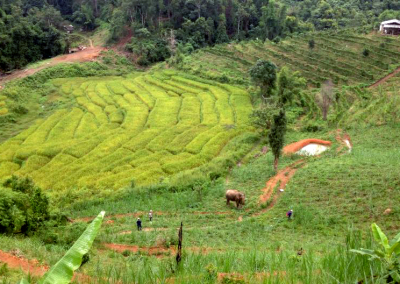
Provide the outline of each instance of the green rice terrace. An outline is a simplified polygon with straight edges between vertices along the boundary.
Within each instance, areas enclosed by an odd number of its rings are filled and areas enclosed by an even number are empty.
[[[186,56],[181,65],[160,63],[146,70],[138,71],[131,64],[109,65],[101,61],[49,67],[29,77],[9,82],[0,93],[0,217],[0,238],[0,283],[16,283],[25,277],[29,283],[39,283],[42,276],[58,263],[84,231],[89,228],[95,241],[73,252],[83,258],[78,260],[72,283],[241,283],[330,283],[366,283],[370,284],[399,283],[391,280],[400,269],[398,247],[392,250],[393,258],[387,256],[391,246],[400,243],[400,170],[400,91],[400,42],[399,38],[374,35],[313,33],[286,39],[278,43],[255,41],[227,44],[201,49]],[[259,59],[267,59],[304,77],[302,89],[286,108],[287,130],[278,169],[274,170],[274,155],[265,135],[256,130],[251,114],[262,104],[255,87],[250,82],[249,70]],[[335,81],[334,95],[325,121],[317,97],[327,79]],[[322,141],[327,151],[316,155],[301,156],[297,146],[308,140]],[[227,189],[237,189],[245,195],[245,203],[238,207],[233,200],[228,206],[225,194]],[[376,230],[371,234],[371,223],[377,223],[391,242]],[[352,251],[362,249],[365,254],[378,254],[372,259]],[[182,223],[182,250],[180,254],[178,231]],[[100,228],[101,217],[94,218],[103,210],[107,212]],[[312,38],[316,44],[311,50],[308,43]],[[42,213],[47,204],[50,212]],[[141,218],[141,231],[136,225]],[[384,252],[373,251],[384,247]],[[286,215],[291,208],[293,216]]]
[[[52,84],[58,88],[60,93],[74,101],[72,109],[57,110],[50,117],[36,121],[34,125],[2,145],[0,149],[0,178],[11,174],[30,175],[41,187],[59,192],[67,188],[76,187],[84,187],[100,189],[117,189],[131,184],[146,185],[158,182],[182,171],[208,166],[240,154],[234,145],[248,139],[258,139],[251,131],[249,120],[252,107],[248,93],[239,87],[209,82],[196,77],[184,77],[173,71],[166,71],[145,75],[133,75],[125,79],[118,78],[62,79],[53,80]]]

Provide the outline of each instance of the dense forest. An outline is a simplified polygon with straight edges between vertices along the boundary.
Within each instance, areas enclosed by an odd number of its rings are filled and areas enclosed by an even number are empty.
[[[257,38],[277,41],[290,34],[316,30],[350,28],[365,28],[366,32],[378,26],[379,21],[399,17],[400,0],[306,0],[302,1],[290,0],[16,0],[0,0],[0,70],[6,71],[22,67],[28,63],[47,58],[66,52],[68,48],[68,38],[62,25],[72,23],[84,31],[92,31],[99,27],[110,29],[108,42],[113,43],[123,36],[130,29],[135,36],[127,46],[127,50],[135,53],[139,61],[143,65],[169,58],[171,51],[171,41],[185,46],[186,52],[209,45],[250,38]]]

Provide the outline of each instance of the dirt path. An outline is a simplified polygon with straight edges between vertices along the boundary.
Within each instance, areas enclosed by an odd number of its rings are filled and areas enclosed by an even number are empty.
[[[171,215],[180,215],[184,214],[199,215],[229,215],[234,213],[230,211],[220,211],[212,212],[200,211],[188,212],[184,212],[180,214],[173,212],[168,212],[158,211],[153,213],[154,216]],[[148,212],[140,211],[138,212],[129,213],[117,214],[108,215],[104,218],[109,220],[106,221],[107,224],[111,224],[114,222],[113,221],[109,219],[120,219],[126,217],[138,217],[147,216]],[[92,216],[88,217],[84,217],[73,219],[72,218],[71,222],[88,222],[94,220],[95,216]]]
[[[23,78],[34,74],[46,68],[51,67],[57,65],[61,63],[67,63],[84,62],[91,61],[99,57],[102,51],[106,50],[106,48],[100,47],[93,47],[93,43],[90,41],[91,47],[81,51],[71,54],[67,54],[58,56],[51,59],[48,62],[41,66],[36,68],[20,70],[15,71],[8,75],[0,77],[0,86],[6,83],[11,80]]]
[[[377,81],[368,87],[369,88],[373,88],[378,86],[384,83],[388,80],[393,77],[399,73],[400,73],[400,67],[398,67],[398,68],[389,74],[382,78]]]
[[[24,273],[29,274],[34,277],[41,277],[51,268],[46,265],[41,265],[36,259],[30,260],[20,256],[17,256],[11,253],[5,252],[0,250],[0,263],[6,263],[10,269],[21,269]],[[87,275],[80,273],[75,272],[73,279],[77,280],[81,283],[95,283],[94,279]]]
[[[266,182],[266,186],[262,189],[263,193],[259,199],[259,204],[261,205],[265,204],[269,202],[266,208],[252,215],[257,216],[262,214],[271,209],[276,203],[279,197],[283,192],[280,191],[280,188],[284,190],[287,184],[294,175],[298,169],[305,165],[305,160],[303,159],[295,162],[289,166],[279,171],[276,175],[271,178]],[[277,189],[275,188],[279,185]]]
[[[40,265],[38,261],[34,259],[32,260],[25,259],[6,252],[0,251],[0,262],[5,263],[7,263],[8,267],[12,269],[20,269],[26,273],[30,273],[32,276],[39,277],[45,274],[45,273],[49,268],[48,266]]]
[[[160,257],[167,255],[176,254],[176,246],[171,246],[168,248],[162,246],[144,247],[140,247],[136,245],[117,244],[113,243],[103,243],[102,245],[106,248],[117,252],[122,253],[126,251],[129,251],[133,253],[141,252]],[[184,249],[188,251],[197,253],[206,254],[212,252],[224,252],[225,250],[223,249],[207,247],[184,247]]]

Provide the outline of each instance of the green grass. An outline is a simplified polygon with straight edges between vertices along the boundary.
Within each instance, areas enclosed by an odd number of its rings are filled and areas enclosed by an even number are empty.
[[[179,283],[207,283],[215,283],[215,273],[235,273],[242,276],[249,283],[352,283],[363,279],[367,283],[377,283],[373,277],[382,269],[377,262],[369,263],[367,259],[349,252],[349,248],[373,247],[371,237],[368,233],[370,223],[377,222],[392,237],[398,232],[398,183],[397,166],[400,160],[395,146],[399,137],[398,127],[382,126],[349,131],[354,147],[352,153],[338,155],[335,151],[338,145],[320,157],[306,159],[306,165],[298,170],[273,208],[260,215],[253,215],[263,209],[257,202],[265,181],[275,174],[272,168],[273,157],[270,152],[259,158],[250,157],[245,165],[233,167],[227,184],[225,178],[218,179],[199,190],[187,191],[170,191],[163,185],[131,188],[121,194],[108,197],[76,202],[70,207],[62,207],[67,198],[75,199],[83,193],[69,190],[58,203],[59,208],[73,218],[94,216],[101,210],[105,209],[112,223],[104,223],[90,256],[90,261],[79,271],[97,278],[102,278],[106,282],[138,283],[161,282],[172,277]],[[3,250],[9,251],[17,246],[26,257],[52,264],[69,246],[65,243],[87,224],[79,222],[65,227],[53,228],[48,233],[41,232],[32,238],[12,239],[4,236],[0,237],[0,244]],[[184,255],[182,263],[178,269],[174,263],[174,253],[166,251],[159,253],[158,257],[146,253],[146,247],[176,247],[177,229],[182,221],[184,228]],[[225,205],[224,192],[226,188],[236,188],[245,192],[247,200],[244,210]],[[124,254],[105,249],[103,243],[113,243],[140,246],[143,252]],[[128,215],[116,219],[112,214],[136,213],[142,218],[144,227],[147,231],[137,232],[135,225],[136,216]],[[287,143],[311,136],[306,133],[290,131],[287,137]],[[312,137],[334,140],[334,136],[328,132],[314,133]],[[282,157],[280,168],[286,167],[299,157]],[[252,137],[247,134],[224,149],[237,148],[243,140]],[[293,208],[295,213],[293,221],[288,223],[285,214],[288,208]],[[56,234],[58,242],[44,245],[50,232]],[[147,213],[151,208],[154,212],[153,223],[148,222]],[[392,208],[392,213],[386,216],[382,213],[387,208]],[[114,172],[119,172],[120,165],[109,168]],[[305,251],[301,257],[296,254],[301,247]],[[168,158],[160,158],[159,162],[166,162]],[[110,182],[106,176],[102,182]]]

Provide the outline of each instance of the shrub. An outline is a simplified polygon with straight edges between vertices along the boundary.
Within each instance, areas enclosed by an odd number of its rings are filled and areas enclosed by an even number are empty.
[[[18,233],[16,232],[28,233],[36,230],[43,225],[45,221],[49,220],[50,216],[49,211],[49,202],[48,197],[44,195],[39,187],[35,186],[33,182],[28,178],[21,179],[15,176],[6,180],[3,185],[5,188],[0,191],[0,233]]]
[[[362,53],[364,57],[368,57],[370,53],[369,49],[365,48],[364,49]]]
[[[127,250],[124,250],[122,253],[123,256],[126,257],[130,256],[131,255],[131,251]]]
[[[9,264],[5,263],[1,266],[0,267],[0,276],[7,276],[9,273],[8,265]]]
[[[315,45],[315,43],[314,39],[310,39],[308,43],[308,45],[311,50],[314,49]]]
[[[324,128],[323,124],[321,122],[315,121],[309,121],[302,127],[301,131],[306,132],[315,132],[322,131]]]

